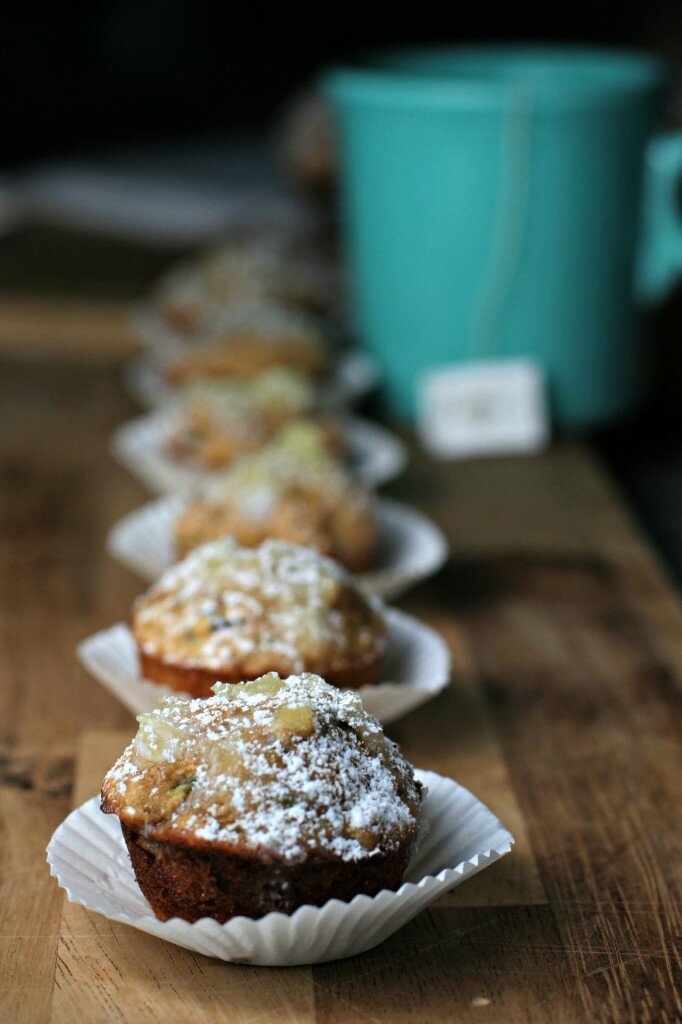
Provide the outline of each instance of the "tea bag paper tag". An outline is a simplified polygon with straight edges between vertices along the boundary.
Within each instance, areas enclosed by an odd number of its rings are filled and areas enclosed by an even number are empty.
[[[539,366],[530,359],[490,359],[460,364],[445,365],[428,370],[419,381],[418,404],[419,431],[426,449],[436,456],[454,458],[537,452],[547,445],[550,434],[544,377]]]

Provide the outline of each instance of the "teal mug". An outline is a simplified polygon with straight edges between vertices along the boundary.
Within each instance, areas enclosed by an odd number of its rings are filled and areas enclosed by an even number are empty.
[[[682,164],[682,136],[655,136],[665,96],[666,76],[662,63],[650,57],[579,48],[467,48],[386,53],[364,67],[332,69],[320,83],[337,120],[341,171],[341,205],[354,331],[381,363],[390,412],[404,419],[415,416],[419,381],[426,370],[469,361],[523,356],[533,359],[546,374],[554,422],[566,427],[583,427],[605,421],[633,407],[646,379],[645,351],[640,342],[642,304],[664,294],[682,270],[682,221],[677,203]]]

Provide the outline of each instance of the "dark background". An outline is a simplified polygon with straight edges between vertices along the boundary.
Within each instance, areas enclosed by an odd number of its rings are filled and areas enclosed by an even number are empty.
[[[4,5],[0,36],[0,69],[4,80],[0,110],[4,164],[15,164],[28,159],[141,140],[154,141],[218,129],[248,129],[269,124],[285,97],[329,62],[346,59],[367,47],[415,43],[518,39],[584,41],[652,49],[682,60],[682,4],[677,0],[624,0],[620,3],[556,2],[476,3],[384,5],[276,5],[256,4],[222,5],[180,0],[122,0],[85,4],[32,3]]]

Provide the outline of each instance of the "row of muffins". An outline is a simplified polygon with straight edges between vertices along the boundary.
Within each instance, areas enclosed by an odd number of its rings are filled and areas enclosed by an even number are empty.
[[[226,244],[170,274],[153,296],[152,306],[167,331],[166,344],[154,347],[153,366],[176,412],[175,424],[167,440],[166,454],[182,466],[210,473],[229,467],[239,456],[254,453],[294,423],[314,424],[330,453],[342,461],[348,456],[336,402],[338,382],[334,375],[339,353],[331,330],[309,312],[311,306],[319,312],[329,305],[325,290],[319,287],[320,267],[310,252],[303,259],[300,244],[257,236],[239,245]]]
[[[349,574],[368,568],[376,538],[374,499],[344,464],[343,438],[332,416],[322,416],[317,396],[331,357],[320,337],[268,334],[268,326],[296,320],[289,307],[279,321],[272,314],[274,302],[309,303],[293,253],[266,255],[229,248],[181,276],[182,285],[156,296],[176,298],[164,312],[185,337],[182,351],[165,357],[164,372],[177,393],[181,416],[168,444],[174,458],[214,472],[199,491],[191,496],[175,526],[176,563],[134,604],[132,629],[144,678],[183,695],[165,697],[158,708],[139,718],[139,733],[103,781],[102,810],[118,815],[138,883],[157,917],[226,920],[238,914],[254,917],[398,887],[418,834],[420,790],[412,769],[353,691],[376,681],[387,639],[381,604]]]
[[[102,810],[118,815],[137,880],[157,918],[195,920],[208,915],[221,922],[239,914],[256,918],[272,911],[290,913],[303,904],[319,906],[331,897],[343,900],[399,886],[418,832],[420,791],[412,769],[353,691],[376,680],[387,637],[381,606],[337,563],[310,548],[271,539],[254,548],[241,547],[232,537],[199,546],[136,601],[131,622],[144,678],[183,695],[164,697],[157,709],[139,717],[139,733],[103,781]]]

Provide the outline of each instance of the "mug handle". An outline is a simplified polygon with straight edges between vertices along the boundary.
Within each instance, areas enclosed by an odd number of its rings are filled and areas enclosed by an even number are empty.
[[[638,271],[638,296],[645,301],[653,301],[662,297],[671,289],[678,277],[682,276],[682,131],[656,137],[649,142],[645,155],[645,172],[642,246]]]

